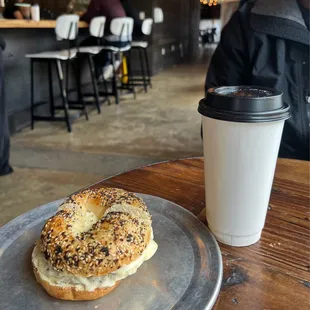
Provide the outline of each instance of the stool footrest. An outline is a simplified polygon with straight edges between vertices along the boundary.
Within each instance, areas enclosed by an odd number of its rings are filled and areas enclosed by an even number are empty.
[[[145,80],[141,77],[142,78],[138,77],[135,77],[131,78],[131,81],[143,81]],[[146,79],[147,82],[151,80],[147,78]]]
[[[34,105],[34,108],[44,105],[49,104],[49,102],[47,101],[38,101],[40,102],[36,102]]]
[[[84,98],[87,97],[91,97],[95,98],[96,97],[95,94],[94,94],[90,92],[83,92],[83,96]],[[104,94],[100,94],[100,92],[97,93],[100,95],[102,95],[100,96],[105,98],[100,99],[102,98],[99,98],[99,103],[103,103],[107,101],[108,100],[106,96]],[[94,105],[94,103],[90,101],[86,101],[85,104],[86,105]]]
[[[40,121],[66,121],[66,118],[65,117],[47,116],[38,116],[34,115],[33,118],[33,120]]]
[[[68,101],[69,110],[70,109],[81,110],[85,110],[84,109],[83,103],[82,103],[79,101],[73,101],[72,100]],[[60,108],[61,110],[61,107]]]

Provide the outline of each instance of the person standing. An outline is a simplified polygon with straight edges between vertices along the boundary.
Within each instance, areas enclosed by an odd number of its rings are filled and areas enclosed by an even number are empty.
[[[0,176],[6,175],[12,172],[13,170],[9,164],[10,139],[9,135],[8,120],[6,107],[4,93],[4,76],[3,55],[3,51],[5,47],[5,43],[2,37],[0,37]]]
[[[212,58],[207,75],[205,86],[206,91],[212,87],[220,86],[251,85],[274,88],[282,92],[284,102],[290,105],[292,117],[285,124],[279,153],[279,157],[309,160],[309,128],[310,104],[309,59],[310,36],[309,29],[309,0],[248,0],[234,14],[223,30],[220,42]]]

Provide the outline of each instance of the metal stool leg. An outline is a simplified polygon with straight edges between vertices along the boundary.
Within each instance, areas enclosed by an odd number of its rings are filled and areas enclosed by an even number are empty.
[[[52,68],[51,61],[48,61],[48,74],[49,88],[50,106],[50,113],[51,117],[54,117],[55,115],[55,105],[54,100],[53,85],[52,72]]]
[[[113,52],[111,50],[111,54],[113,70],[112,87],[112,91],[115,97],[115,103],[118,104],[119,104],[119,95],[117,85],[117,80],[115,66],[115,56]]]
[[[99,115],[101,112],[100,103],[98,87],[96,80],[95,73],[95,68],[93,60],[92,55],[88,54],[88,58],[89,68],[90,70],[93,87],[95,99],[95,102],[97,109]]]
[[[61,62],[60,60],[56,60],[56,64],[59,82],[59,86],[60,88],[63,105],[64,111],[65,113],[65,117],[67,125],[68,132],[71,132],[72,130],[70,121],[69,116],[69,109],[68,105],[67,94],[66,89],[64,83],[64,79],[62,67]]]
[[[108,82],[103,78],[103,81],[102,81],[104,89],[104,91],[106,98],[108,102],[108,105],[111,105],[111,101],[109,96],[108,93],[109,93],[108,90]],[[101,76],[104,77],[104,71],[102,66],[99,68],[95,66],[95,70],[99,71],[97,72],[98,74],[100,69],[100,72]],[[98,86],[98,82],[97,80],[97,84]]]
[[[132,73],[131,60],[131,50],[129,50],[127,54],[127,61],[128,77],[128,84],[129,86],[132,90],[134,97],[135,100],[136,98],[136,93],[135,88],[134,81]]]
[[[83,94],[82,93],[81,73],[80,59],[79,55],[76,60],[76,68],[73,61],[71,59],[70,61],[72,62],[72,68],[73,68],[76,81],[76,89],[78,96],[78,103],[82,105],[83,110],[85,117],[87,121],[89,120],[87,108],[85,103]],[[66,74],[69,75],[69,73],[67,70]],[[68,63],[69,61],[69,60],[67,61]]]
[[[107,94],[108,94],[108,85],[106,80],[103,80],[104,92]],[[111,101],[109,96],[110,95],[106,95],[106,98],[108,102],[108,105],[111,105]],[[102,74],[103,76],[103,73]]]
[[[68,59],[65,63],[66,67],[66,73],[65,77],[66,77],[65,84],[65,88],[67,95],[69,92],[69,88],[68,90],[69,86],[69,61]]]
[[[140,48],[138,48],[140,61],[141,68],[141,72],[143,80],[143,84],[145,93],[147,93],[147,84],[145,72],[144,67],[144,63],[142,49]]]
[[[151,79],[150,68],[149,64],[148,55],[147,48],[142,49],[144,50],[144,56],[146,64],[147,78],[147,82],[151,89],[152,87]]]
[[[32,59],[30,60],[31,82],[31,128],[33,131],[34,127],[34,60]]]

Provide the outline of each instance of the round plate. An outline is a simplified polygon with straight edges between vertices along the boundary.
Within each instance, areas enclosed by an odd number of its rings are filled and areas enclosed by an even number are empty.
[[[188,309],[211,309],[214,304],[219,293],[222,279],[222,257],[217,243],[207,228],[191,213],[185,209],[169,201],[153,196],[138,194],[146,203],[153,217],[154,240],[158,243],[158,250],[155,255],[138,269],[137,273],[123,280],[117,288],[103,298],[93,301],[77,302],[57,300],[49,296],[45,291],[36,281],[32,270],[31,259],[31,254],[35,241],[39,238],[41,229],[48,218],[54,215],[62,200],[49,203],[18,217],[0,229],[0,309],[58,309],[75,309],[143,310]]]

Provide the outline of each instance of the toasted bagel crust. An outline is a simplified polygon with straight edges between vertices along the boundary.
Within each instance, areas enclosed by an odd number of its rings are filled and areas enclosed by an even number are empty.
[[[41,250],[44,254],[46,259],[50,262],[55,269],[59,271],[64,271],[73,275],[88,277],[93,276],[101,276],[113,272],[137,259],[142,253],[150,241],[151,237],[151,217],[144,202],[132,193],[120,189],[110,188],[100,188],[102,189],[87,190],[72,196],[65,201],[60,207],[56,215],[50,218],[43,228],[41,235],[42,246]],[[94,212],[99,220],[89,230],[81,232],[76,230],[76,226],[83,222],[88,211]],[[105,212],[114,205],[125,205],[130,207],[139,209],[138,211],[143,213],[144,217],[134,215],[129,212],[111,212],[104,216]]]

